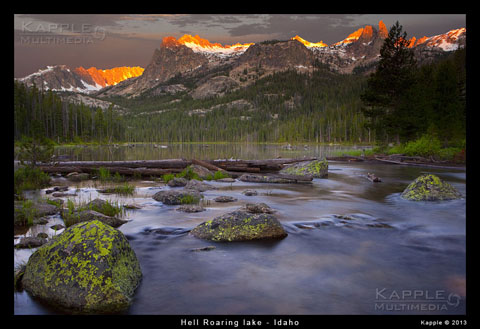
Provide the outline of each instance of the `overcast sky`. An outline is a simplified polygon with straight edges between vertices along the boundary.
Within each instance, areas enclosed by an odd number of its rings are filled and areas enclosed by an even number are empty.
[[[272,39],[285,40],[298,35],[311,42],[321,41],[331,44],[342,40],[355,30],[366,25],[372,25],[378,29],[378,22],[382,19],[388,29],[398,20],[409,37],[419,37],[438,35],[457,28],[466,27],[466,15],[450,14],[419,15],[415,14],[337,14],[333,15],[325,14],[280,14],[212,15],[204,14],[168,15],[160,14],[134,15],[120,14],[104,15],[85,14],[79,15],[42,14],[28,15],[14,15],[14,77],[23,77],[49,65],[64,64],[73,68],[80,66],[87,68],[94,66],[100,69],[105,69],[120,66],[147,66],[155,48],[158,48],[163,37],[172,36],[178,38],[185,34],[197,35],[210,41],[225,44],[256,42]]]

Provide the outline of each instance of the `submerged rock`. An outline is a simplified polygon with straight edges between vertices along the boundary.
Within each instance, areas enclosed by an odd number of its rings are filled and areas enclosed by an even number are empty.
[[[271,176],[258,174],[251,174],[247,173],[249,174],[244,174],[237,178],[241,181],[245,182],[266,183],[294,183],[297,181],[288,178],[284,178],[275,176]]]
[[[425,174],[420,176],[414,181],[410,184],[406,188],[401,195],[401,197],[408,200],[417,201],[434,201],[458,199],[462,196],[454,187],[440,179],[438,176],[431,174]]]
[[[254,214],[244,211],[238,210],[220,216],[199,225],[190,232],[194,237],[215,241],[241,241],[267,239],[280,239],[288,236],[283,227],[277,219],[272,214]]]
[[[62,234],[56,236],[31,255],[26,266],[22,281],[23,287],[33,296],[63,309],[81,313],[114,313],[123,310],[129,306],[132,296],[142,277],[140,265],[125,236],[119,231],[99,221],[95,220],[68,227]]]
[[[20,241],[20,242],[15,245],[15,248],[36,248],[41,246],[47,242],[47,239],[43,237],[23,237]]]
[[[258,192],[255,190],[248,189],[246,190],[245,190],[241,193],[244,194],[246,196],[254,196],[258,195]]]
[[[282,174],[302,176],[308,175],[317,178],[324,178],[328,177],[328,162],[325,158],[325,160],[320,160],[306,161],[293,164],[286,167],[282,169],[279,173]]]
[[[152,198],[163,203],[167,205],[174,205],[187,204],[198,203],[203,196],[202,194],[197,191],[191,190],[166,190],[164,191],[160,191],[154,194]]]
[[[208,184],[201,181],[199,181],[195,179],[191,179],[186,185],[185,188],[191,190],[195,190],[201,192],[208,191],[206,190],[217,189],[213,186]]]
[[[190,213],[201,212],[206,210],[203,207],[203,206],[196,204],[186,204],[177,208],[176,210],[179,211]]]
[[[254,213],[268,213],[270,214],[276,212],[266,204],[264,203],[248,203],[245,205],[245,209],[247,212]]]
[[[237,201],[237,199],[233,197],[229,196],[221,196],[214,198],[215,203],[216,202],[225,203],[229,202],[233,202]]]

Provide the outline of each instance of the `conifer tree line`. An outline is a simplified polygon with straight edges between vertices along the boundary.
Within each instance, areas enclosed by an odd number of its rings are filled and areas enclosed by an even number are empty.
[[[154,97],[140,97],[133,99],[109,99],[119,105],[133,110],[123,118],[128,124],[125,137],[130,141],[216,142],[220,141],[243,142],[314,142],[331,143],[348,142],[352,143],[365,142],[373,142],[373,135],[365,125],[365,119],[360,110],[361,102],[359,97],[365,82],[365,76],[340,75],[324,70],[318,70],[311,74],[302,74],[292,70],[278,73],[262,78],[248,86],[220,97],[197,100],[186,94],[174,96],[181,101],[172,101],[172,96]],[[239,100],[250,105],[246,106],[231,106]]]
[[[63,100],[55,92],[39,90],[35,85],[30,88],[15,80],[14,85],[14,120],[13,124],[14,140],[18,140],[24,137],[35,137],[42,136],[61,143],[70,142],[82,142],[98,141],[107,142],[124,140],[124,127],[123,120],[112,107],[104,110],[100,108],[92,108],[82,104],[72,104]]]

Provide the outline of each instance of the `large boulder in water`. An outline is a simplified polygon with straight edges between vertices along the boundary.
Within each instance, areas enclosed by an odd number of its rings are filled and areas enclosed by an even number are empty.
[[[316,178],[324,178],[328,177],[328,162],[325,158],[325,160],[321,160],[305,161],[293,164],[286,167],[281,170],[279,174],[283,174],[303,176],[307,175]]]
[[[461,197],[461,195],[454,187],[440,179],[438,176],[431,174],[425,174],[420,176],[414,181],[410,184],[406,188],[401,195],[401,197],[408,200],[417,201],[432,201],[447,200],[456,199]]]
[[[220,216],[199,225],[189,233],[198,238],[216,241],[242,241],[268,239],[280,239],[286,237],[287,234],[282,226],[275,216],[265,213],[250,213],[246,211],[237,210]]]
[[[24,288],[33,296],[58,307],[76,313],[115,313],[128,307],[135,290],[141,279],[142,275],[139,263],[125,236],[119,231],[99,221],[96,220],[77,224],[68,228],[61,234],[53,238],[31,255],[26,266],[22,282]]]

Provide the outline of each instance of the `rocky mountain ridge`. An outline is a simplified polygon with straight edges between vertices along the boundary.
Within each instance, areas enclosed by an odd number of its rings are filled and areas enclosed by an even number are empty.
[[[194,98],[211,97],[219,93],[224,93],[249,84],[262,77],[286,70],[293,70],[304,73],[311,73],[317,66],[322,65],[332,71],[345,74],[352,73],[360,69],[364,72],[372,71],[379,59],[380,49],[389,32],[381,20],[377,27],[368,25],[355,31],[344,39],[331,45],[326,45],[323,41],[311,42],[297,36],[285,41],[268,41],[257,43],[226,45],[211,42],[198,36],[185,35],[181,38],[165,37],[159,47],[154,52],[149,65],[145,68],[128,68],[130,72],[112,69],[107,76],[104,70],[77,68],[72,70],[63,65],[49,67],[19,80],[29,84],[33,83],[45,89],[80,92],[89,92],[93,95],[102,97],[117,96],[135,97],[147,93],[155,95],[188,91]],[[466,46],[466,28],[461,28],[436,36],[417,39],[413,37],[409,41],[419,62],[428,62],[445,53]],[[189,86],[185,86],[185,79],[191,82]]]
[[[102,70],[95,67],[91,67],[87,69],[80,67],[72,69],[65,65],[56,65],[54,66],[49,66],[25,77],[16,80],[24,83],[28,86],[36,85],[39,89],[71,92],[90,93],[101,89],[108,86],[114,85],[126,79],[139,76],[143,73],[144,69],[140,67],[115,67],[111,69]]]

